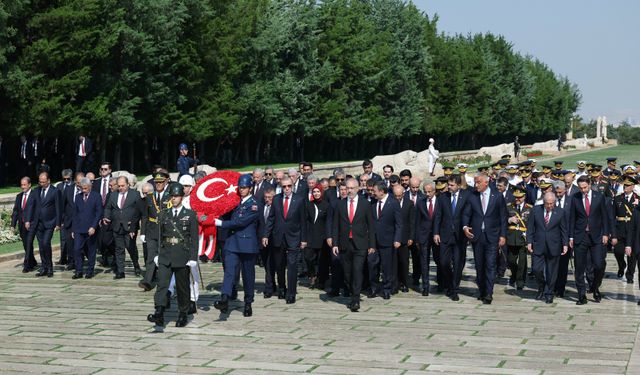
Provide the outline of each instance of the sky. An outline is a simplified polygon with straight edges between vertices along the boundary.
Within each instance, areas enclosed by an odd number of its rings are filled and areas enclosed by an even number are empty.
[[[586,121],[605,115],[608,123],[618,123],[625,120],[640,126],[640,0],[467,0],[413,0],[414,4],[429,15],[439,14],[438,30],[447,34],[491,33],[503,36],[514,45],[514,50],[524,55],[532,55],[545,63],[556,73],[566,77],[578,86],[582,96],[582,103],[577,113]]]

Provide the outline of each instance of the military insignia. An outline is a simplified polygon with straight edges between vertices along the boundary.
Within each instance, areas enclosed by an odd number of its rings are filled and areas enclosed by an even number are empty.
[[[199,220],[202,221],[206,221],[207,217],[207,215],[204,215],[204,214],[200,216]]]
[[[252,211],[257,211],[258,209],[257,205],[252,205],[251,208]]]

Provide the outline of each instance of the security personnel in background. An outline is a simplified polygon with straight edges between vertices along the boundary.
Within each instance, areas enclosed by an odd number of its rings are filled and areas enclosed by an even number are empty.
[[[159,234],[159,252],[154,261],[158,268],[158,285],[155,295],[155,312],[147,317],[148,321],[155,323],[157,328],[162,329],[164,325],[164,311],[167,304],[167,292],[172,275],[175,275],[179,314],[175,327],[183,327],[187,325],[188,320],[187,316],[190,305],[190,267],[197,265],[198,239],[198,224],[195,212],[182,206],[182,201],[184,194],[184,187],[178,183],[174,183],[169,187],[171,198],[171,208],[163,209],[158,218]]]
[[[526,225],[530,212],[533,206],[525,202],[526,191],[519,187],[516,187],[513,192],[514,202],[507,205],[508,219],[508,231],[506,240],[508,265],[511,273],[509,285],[517,287],[517,290],[523,290],[527,271]]]
[[[189,170],[192,167],[197,165],[198,160],[188,156],[188,147],[185,143],[181,143],[179,146],[180,155],[177,161],[177,168],[179,172],[178,179],[184,175],[190,175]]]
[[[238,179],[238,195],[240,195],[240,203],[233,211],[229,220],[215,219],[216,226],[229,231],[228,237],[224,244],[224,278],[222,284],[222,297],[212,305],[223,313],[229,312],[229,297],[232,293],[234,285],[238,279],[238,273],[242,271],[242,280],[244,288],[244,316],[248,317],[252,315],[251,305],[253,301],[256,278],[255,263],[259,252],[257,231],[258,223],[258,204],[251,194],[253,183],[251,175],[245,174]]]
[[[632,177],[625,177],[623,184],[624,188],[623,194],[617,195],[613,201],[613,207],[615,218],[616,236],[610,240],[614,248],[614,253],[618,266],[618,270],[617,274],[618,278],[622,278],[625,272],[627,268],[626,277],[628,283],[633,283],[633,278],[636,264],[635,255],[627,257],[628,265],[625,261],[625,245],[628,241],[632,231],[632,224],[634,210],[639,201],[638,197],[633,191],[637,181]]]

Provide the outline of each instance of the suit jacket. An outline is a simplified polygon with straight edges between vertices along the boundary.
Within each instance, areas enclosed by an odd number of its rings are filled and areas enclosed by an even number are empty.
[[[423,198],[425,198],[425,194],[421,191],[418,191],[416,199],[416,202]],[[405,197],[410,199],[411,197],[411,193],[410,191],[406,191],[404,195]]]
[[[101,197],[102,197],[102,193],[101,189],[102,185],[102,177],[99,177],[93,181],[92,188],[92,190],[98,192]],[[106,192],[108,196],[110,189],[108,185],[108,180],[111,178],[109,177],[106,178],[107,182],[107,187]],[[105,199],[105,206],[107,201]]]
[[[273,236],[273,243],[275,247],[285,246],[290,249],[295,249],[299,248],[301,242],[307,242],[307,223],[305,211],[305,197],[298,194],[292,194],[289,200],[288,212],[285,220],[284,215],[284,193],[274,196],[271,212],[267,222],[265,233],[267,237]]]
[[[92,151],[92,142],[89,138],[85,137],[85,157],[88,158]],[[75,145],[75,147],[74,158],[78,156],[80,151],[81,143],[78,138],[76,138]]]
[[[309,191],[308,186],[306,180],[302,179],[298,179],[297,182],[293,182],[295,193],[295,195],[299,195],[303,197],[307,197]],[[295,184],[297,183],[298,185],[296,190],[295,188]]]
[[[258,203],[252,195],[244,202],[239,203],[232,212],[229,220],[222,220],[222,224],[220,227],[228,231],[224,246],[224,250],[236,253],[259,253],[257,230],[259,216],[261,216]]]
[[[400,244],[406,245],[409,240],[415,241],[416,237],[416,228],[417,220],[416,222],[417,211],[416,206],[414,206],[410,199],[404,196],[400,210],[401,214],[402,232],[401,230]]]
[[[603,235],[608,235],[611,233],[610,222],[610,210],[604,197],[600,192],[591,191],[590,213],[587,217],[583,201],[583,193],[578,193],[573,195],[570,209],[569,228],[569,238],[573,238],[574,243],[581,243],[588,235],[593,243],[601,243]]]
[[[452,244],[455,243],[463,243],[466,239],[462,231],[463,225],[463,218],[469,209],[468,200],[472,193],[466,190],[460,189],[458,192],[455,212],[452,211],[451,200],[451,194],[449,191],[437,196],[440,203],[436,205],[434,224],[434,235],[439,235],[442,243]]]
[[[526,185],[526,198],[525,202],[531,205],[535,205],[536,199],[537,201],[537,196],[539,189],[539,187],[534,184],[530,183]]]
[[[122,208],[119,207],[120,192],[113,192],[109,197],[104,210],[104,217],[111,220],[111,227],[114,233],[130,233],[137,232],[138,228],[138,223],[140,218],[139,205],[139,201],[140,197],[137,191],[129,189]]]
[[[434,233],[434,225],[437,212],[441,209],[441,205],[449,203],[451,199],[447,200],[442,195],[437,196],[433,205],[433,216],[429,218],[429,212],[428,207],[429,201],[427,196],[423,196],[417,203],[415,207],[416,214],[415,215],[415,222],[418,242],[423,245],[429,244],[432,240]],[[408,200],[410,198],[404,197]],[[442,201],[446,200],[446,202]]]
[[[52,229],[61,225],[62,215],[61,192],[52,185],[50,185],[44,198],[41,197],[42,188],[40,187],[36,188],[33,192],[35,195],[36,206],[34,218],[31,225],[37,226],[42,223],[45,229]]]
[[[545,210],[543,205],[533,206],[532,213],[529,217],[527,223],[527,230],[526,234],[527,244],[533,244],[534,254],[539,255],[548,254],[552,256],[557,256],[561,255],[564,246],[568,246],[568,234],[564,210],[556,206],[553,210],[548,224],[546,226],[544,220]]]
[[[103,209],[102,206],[101,197],[99,193],[91,191],[88,196],[85,203],[83,193],[77,195],[74,206],[74,212],[71,229],[75,233],[88,233],[90,228],[98,229],[98,224],[102,216]]]
[[[14,227],[19,223],[21,224],[28,222],[33,222],[35,214],[36,204],[36,199],[34,194],[34,190],[31,190],[28,196],[26,204],[24,210],[22,208],[22,203],[24,192],[17,194],[14,205],[12,213],[11,226]],[[35,227],[32,225],[30,231],[34,231]]]
[[[76,195],[77,189],[76,185],[72,184],[67,186],[62,192],[62,196],[63,218],[62,223],[64,228],[70,228],[74,225],[72,223],[75,216],[75,202],[78,198]]]
[[[256,188],[255,190],[256,184],[253,185],[252,190],[252,194],[254,198],[258,203],[262,203],[264,200],[264,194],[265,186],[269,183],[265,180],[260,184],[260,188],[256,190]]]
[[[372,212],[370,203],[365,199],[358,197],[352,222],[349,221],[348,207],[350,198],[343,200],[339,200],[334,211],[332,226],[332,245],[342,249],[348,249],[349,233],[352,232],[352,237],[356,250],[361,251],[365,251],[370,248],[375,248],[376,242],[375,231]]]
[[[376,239],[377,248],[386,247],[392,247],[394,242],[401,242],[402,238],[402,218],[400,204],[394,197],[387,195],[387,198],[379,216],[378,213],[378,201],[375,201],[371,206],[374,223],[374,228]]]
[[[308,242],[307,247],[315,249],[321,249],[326,242],[325,240],[330,236],[327,225],[327,220],[330,209],[330,204],[324,199],[318,203],[319,202],[305,201],[306,206],[305,213],[306,211],[307,229],[308,233],[307,238]]]
[[[505,201],[501,193],[494,189],[490,190],[489,200],[485,213],[483,213],[482,208],[480,193],[476,191],[469,196],[468,203],[469,208],[463,213],[463,226],[471,227],[475,237],[470,242],[476,242],[479,238],[482,232],[482,225],[484,222],[484,232],[490,241],[498,241],[498,237],[506,237],[507,231],[507,209]]]
[[[267,237],[265,233],[266,229],[266,224],[271,211],[274,206],[270,206],[269,211],[265,217],[264,211],[266,206],[264,202],[257,202],[258,210],[258,215],[257,232],[259,243],[261,243],[260,239]],[[272,241],[270,238],[270,244]]]

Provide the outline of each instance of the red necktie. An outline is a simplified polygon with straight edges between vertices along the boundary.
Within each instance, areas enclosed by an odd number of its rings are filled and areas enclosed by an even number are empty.
[[[83,157],[86,155],[85,152],[85,141],[83,140],[81,144],[81,153]]]
[[[585,207],[586,215],[589,216],[590,214],[590,203],[588,195],[589,194],[585,194]]]
[[[24,210],[26,206],[28,195],[25,193],[23,193],[22,208],[22,210]]]
[[[428,201],[428,212],[429,218],[432,218],[433,216],[433,208],[432,201],[431,197]]]
[[[549,211],[545,211],[545,215],[544,219],[545,225],[546,226],[548,225],[550,217],[549,216]]]
[[[349,212],[349,219],[350,223],[353,223],[354,213],[355,215],[354,203],[354,199],[352,198],[350,199]],[[351,229],[349,233],[349,238],[351,238],[353,237]]]
[[[121,194],[120,205],[120,209],[122,209],[124,207],[125,195],[126,194]]]
[[[287,196],[285,196],[284,207],[284,219],[288,218],[287,217],[289,206],[289,197]]]

